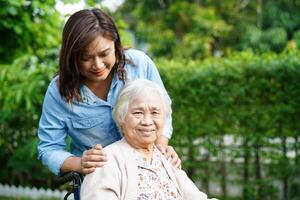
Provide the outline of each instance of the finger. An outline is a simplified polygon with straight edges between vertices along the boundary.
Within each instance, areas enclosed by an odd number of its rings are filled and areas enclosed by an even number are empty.
[[[107,156],[105,155],[91,155],[84,157],[84,161],[89,162],[98,162],[107,161]]]
[[[171,153],[170,159],[171,157],[171,163],[174,165],[176,165],[177,162],[181,162],[179,157],[178,156],[174,150],[174,153]]]
[[[83,174],[86,174],[84,175],[94,172],[96,168],[94,167],[90,168],[83,168],[82,170]]]
[[[157,144],[156,146],[163,155],[165,155],[166,151],[166,145]]]
[[[173,158],[177,158],[178,157],[175,151],[172,146],[166,146],[166,154],[165,152],[166,159],[167,157],[169,160],[170,156],[173,160]]]
[[[83,169],[97,167],[101,167],[105,164],[105,160],[104,162],[82,162],[82,164],[81,165]]]
[[[171,164],[177,168],[181,169],[181,160],[179,158],[176,160],[177,161]]]
[[[102,150],[103,148],[101,144],[95,144],[93,147],[93,149]]]
[[[86,151],[85,150],[85,155],[89,156],[90,155],[101,155],[106,156],[106,153],[101,149],[102,150],[96,149],[91,149]]]
[[[97,167],[101,167],[104,166],[104,162],[99,163],[99,162],[95,165],[97,166],[91,167],[83,167],[82,169],[82,173],[86,175],[87,174],[94,172]],[[93,164],[95,164],[94,162]]]
[[[84,155],[81,159],[81,162],[80,163],[82,167],[93,167],[97,165],[97,163],[104,162],[108,161],[107,160],[107,157],[105,156],[94,155],[90,155],[88,156]],[[91,163],[93,164],[90,164]]]

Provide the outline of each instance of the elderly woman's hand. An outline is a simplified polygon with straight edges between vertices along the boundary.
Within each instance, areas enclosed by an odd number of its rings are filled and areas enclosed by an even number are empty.
[[[92,149],[84,151],[82,156],[81,159],[81,170],[82,174],[88,174],[93,172],[94,170],[95,172],[96,167],[102,167],[105,163],[107,160],[107,158],[105,152],[103,152],[102,147],[100,144],[96,144]]]
[[[181,161],[179,157],[176,152],[172,146],[160,144],[156,144],[157,147],[160,151],[166,158],[169,162],[170,161],[172,165],[178,168],[181,168]]]

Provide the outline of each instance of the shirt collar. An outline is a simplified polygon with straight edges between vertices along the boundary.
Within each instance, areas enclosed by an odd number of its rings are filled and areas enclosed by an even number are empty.
[[[96,103],[97,99],[100,99],[98,98],[94,95],[94,94],[86,85],[82,84],[81,84],[80,88],[80,92],[82,97],[82,100],[83,102],[91,105]]]

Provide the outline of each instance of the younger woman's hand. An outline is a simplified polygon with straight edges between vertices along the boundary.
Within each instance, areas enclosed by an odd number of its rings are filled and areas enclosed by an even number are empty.
[[[93,172],[94,170],[95,172],[96,167],[102,167],[105,163],[107,161],[107,157],[101,145],[100,144],[96,144],[93,148],[88,150],[84,151],[82,156],[81,158],[81,162],[80,162],[82,174],[88,174]]]
[[[180,169],[181,169],[181,161],[178,155],[172,146],[160,144],[156,144],[157,147],[160,151],[172,165]]]

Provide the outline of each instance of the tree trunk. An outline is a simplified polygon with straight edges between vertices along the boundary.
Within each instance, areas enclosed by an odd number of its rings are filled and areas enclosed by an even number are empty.
[[[295,157],[295,166],[299,166],[298,163],[299,165],[298,151],[298,136],[294,136],[295,141],[294,145]]]
[[[288,198],[288,178],[286,175],[285,178],[284,176],[282,180],[283,186],[283,200],[287,200]],[[287,160],[287,152],[286,141],[286,137],[284,136],[282,136],[282,152],[284,160]]]
[[[226,169],[226,156],[224,144],[224,137],[221,137],[220,139],[220,143],[219,147],[221,152],[221,156],[220,160],[221,164],[220,166],[221,180],[222,197],[225,198],[227,197],[227,187],[226,176],[227,178]]]
[[[188,150],[188,157],[190,161],[194,162],[196,161],[194,153],[194,147],[190,147]],[[186,172],[189,177],[194,177],[196,175],[196,171],[194,167],[187,167]]]
[[[246,200],[250,200],[251,198],[251,193],[250,195],[248,187],[249,179],[249,161],[250,157],[248,141],[248,137],[247,136],[244,140],[243,146],[244,156],[243,174],[243,199]]]
[[[210,155],[208,151],[207,154],[206,154],[204,159],[204,163],[206,163],[206,165],[204,169],[204,173],[205,175],[203,181],[205,192],[208,194],[210,194],[210,187],[209,189],[210,180]]]
[[[261,199],[262,197],[261,186],[262,188],[261,181],[262,177],[261,172],[260,153],[259,155],[260,147],[259,140],[256,140],[255,145],[254,143],[255,159],[254,165],[255,169],[255,175],[257,190],[256,188],[257,194],[257,198],[255,199]]]
[[[257,27],[262,28],[262,21],[263,21],[262,17],[263,13],[262,14],[263,8],[263,0],[257,0],[256,8],[257,20]]]

